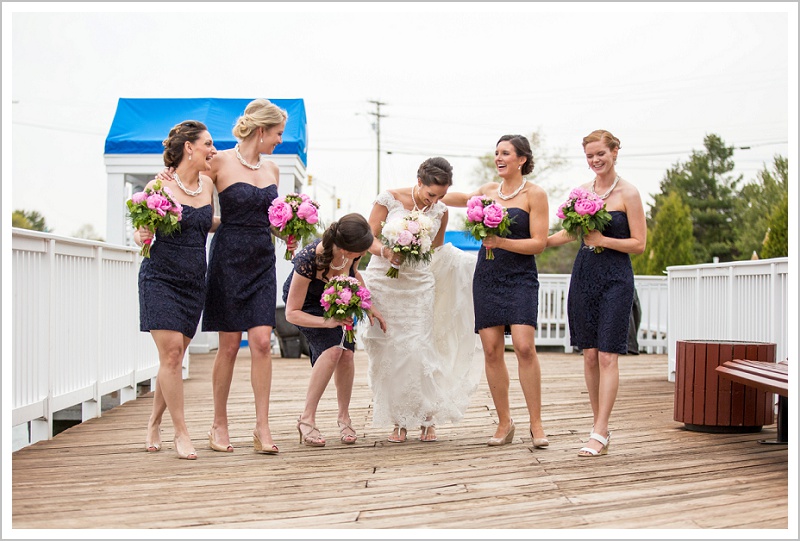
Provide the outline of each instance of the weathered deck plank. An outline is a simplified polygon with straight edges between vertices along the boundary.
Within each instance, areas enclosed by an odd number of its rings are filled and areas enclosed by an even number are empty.
[[[552,445],[546,449],[532,449],[513,353],[507,354],[517,431],[512,445],[490,448],[485,442],[493,432],[495,413],[486,384],[483,380],[462,423],[438,428],[438,443],[420,443],[414,430],[405,444],[386,443],[389,427],[372,427],[365,355],[359,350],[351,414],[360,438],[355,446],[343,446],[337,439],[335,391],[332,384],[323,397],[316,420],[329,442],[325,448],[310,449],[299,444],[295,423],[300,411],[310,370],[307,359],[275,359],[270,422],[281,453],[275,457],[253,453],[251,433],[254,420],[247,351],[242,349],[228,406],[234,454],[215,453],[208,449],[205,436],[212,416],[210,373],[214,355],[192,355],[191,378],[185,382],[187,422],[200,456],[197,461],[178,460],[171,442],[171,427],[168,415],[163,426],[164,449],[158,453],[144,453],[144,435],[153,395],[142,397],[12,455],[12,528],[105,528],[246,528],[349,529],[428,528],[465,529],[504,528],[565,529],[569,528],[640,529],[789,528],[788,447],[757,444],[774,425],[754,434],[713,434],[688,431],[672,419],[674,384],[666,382],[666,355],[629,356],[620,360],[621,386],[612,421],[612,441],[608,457],[578,458],[576,452],[586,441],[591,421],[580,355],[541,352],[544,424]]]

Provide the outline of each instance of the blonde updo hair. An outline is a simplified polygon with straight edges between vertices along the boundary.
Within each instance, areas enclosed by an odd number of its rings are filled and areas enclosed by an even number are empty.
[[[193,143],[199,139],[203,132],[207,131],[206,125],[201,122],[193,120],[186,120],[174,126],[170,131],[167,138],[162,143],[164,149],[163,156],[163,160],[166,167],[170,167],[177,168],[183,158],[185,142],[189,142]]]
[[[621,146],[620,140],[608,131],[606,130],[595,130],[585,137],[583,138],[582,145],[585,150],[586,145],[593,142],[601,142],[607,146],[611,150],[619,150]]]
[[[266,130],[274,126],[279,125],[288,119],[288,115],[286,111],[273,104],[267,99],[260,98],[250,102],[247,106],[243,115],[239,117],[233,129],[233,136],[240,140],[243,140],[250,136],[257,128],[262,128]]]

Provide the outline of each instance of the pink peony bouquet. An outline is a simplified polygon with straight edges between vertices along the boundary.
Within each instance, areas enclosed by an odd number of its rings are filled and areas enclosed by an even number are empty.
[[[506,208],[497,203],[492,199],[477,195],[470,198],[467,203],[467,217],[465,224],[468,232],[476,239],[480,241],[490,235],[494,235],[504,237],[509,234],[512,221]],[[486,260],[494,260],[493,249],[489,248],[486,251]]]
[[[411,211],[407,216],[382,223],[381,240],[386,245],[395,253],[401,253],[405,255],[404,263],[412,266],[422,262],[428,263],[432,260],[433,250],[431,235],[433,224],[431,219],[419,211]],[[399,267],[392,264],[385,275],[396,279],[399,275]]]
[[[318,233],[317,226],[319,220],[318,211],[320,205],[305,194],[290,193],[283,197],[276,198],[271,204],[268,210],[270,224],[287,237],[287,244],[296,241],[306,241]],[[292,259],[294,253],[287,249],[284,256],[286,260]]]
[[[567,200],[558,207],[556,214],[562,221],[562,226],[569,236],[583,241],[583,236],[593,230],[603,231],[612,218],[606,207],[605,203],[598,195],[580,188],[575,188],[570,193]],[[602,247],[587,246],[586,248],[594,250],[595,254],[603,251]]]
[[[372,304],[370,291],[356,278],[349,276],[336,276],[326,283],[320,302],[324,310],[324,317],[327,319],[331,318],[341,320],[351,318],[355,321],[365,318]],[[344,334],[344,339],[350,342],[355,342],[355,333],[353,325],[346,324]]]
[[[176,201],[170,189],[162,185],[161,180],[157,180],[152,187],[148,188],[141,192],[134,193],[126,203],[134,230],[144,226],[154,233],[158,230],[161,234],[168,235],[180,230],[180,222],[182,218],[182,205]],[[149,258],[152,238],[143,242],[140,253],[144,257]]]

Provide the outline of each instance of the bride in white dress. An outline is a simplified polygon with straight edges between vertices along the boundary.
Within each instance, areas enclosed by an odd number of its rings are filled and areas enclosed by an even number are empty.
[[[440,202],[452,183],[452,168],[445,158],[430,158],[420,165],[414,187],[385,191],[378,195],[369,218],[375,237],[368,266],[362,275],[372,294],[373,303],[384,316],[387,328],[385,333],[367,327],[361,338],[369,358],[369,383],[374,397],[373,426],[395,426],[388,442],[399,443],[406,441],[407,428],[420,427],[420,441],[436,441],[435,426],[460,421],[482,374],[483,354],[480,341],[475,333],[471,283],[476,260],[474,256],[443,242],[448,217],[446,205]],[[407,215],[413,211],[422,212],[433,222],[431,233],[435,250],[431,264],[402,265],[403,256],[395,253],[380,240],[384,224]],[[398,278],[389,278],[386,274],[392,262],[399,267]]]

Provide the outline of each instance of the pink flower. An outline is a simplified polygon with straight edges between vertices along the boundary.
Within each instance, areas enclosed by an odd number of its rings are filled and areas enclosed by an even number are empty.
[[[420,230],[420,226],[418,222],[413,220],[409,220],[406,224],[406,229],[415,236]]]
[[[583,199],[587,198],[590,194],[585,190],[579,187],[572,189],[569,195],[568,199]]]
[[[560,219],[562,219],[562,220],[566,218],[566,216],[563,211],[563,210],[567,205],[568,207],[568,202],[566,202],[561,204],[558,208],[556,212],[556,216]]]
[[[580,199],[574,203],[574,208],[575,212],[580,215],[592,215],[598,211],[599,209],[594,201],[589,199]]]
[[[499,226],[504,216],[504,211],[503,207],[495,203],[493,203],[484,208],[484,219],[483,221],[486,226],[492,228]]]
[[[145,192],[141,191],[142,192],[137,192],[132,195],[132,202],[137,205],[143,202],[147,199],[147,195]]]
[[[352,297],[352,291],[348,288],[344,288],[339,292],[339,296],[335,302],[340,305],[348,305]]]
[[[170,200],[157,193],[154,193],[147,197],[147,204],[148,208],[154,210],[161,216],[165,216],[168,211],[172,208],[172,204]]]
[[[467,216],[469,220],[475,222],[479,222],[483,221],[484,214],[484,210],[482,204],[479,206],[467,207]]]
[[[470,198],[467,203],[467,209],[479,207],[482,209],[484,205],[483,204],[483,197],[477,195]]]
[[[317,208],[312,204],[304,200],[299,206],[297,210],[297,216],[302,219],[306,220],[309,224],[316,224],[318,221],[318,215]]]
[[[359,287],[356,293],[357,296],[361,298],[361,305],[363,309],[367,310],[371,308],[371,294],[369,290],[363,287]]]
[[[273,203],[270,207],[268,213],[270,224],[282,230],[293,216],[293,212],[291,206],[284,201],[277,203]]]
[[[398,234],[397,243],[401,246],[407,246],[411,244],[414,240],[414,236],[411,232],[407,230],[403,230]]]

